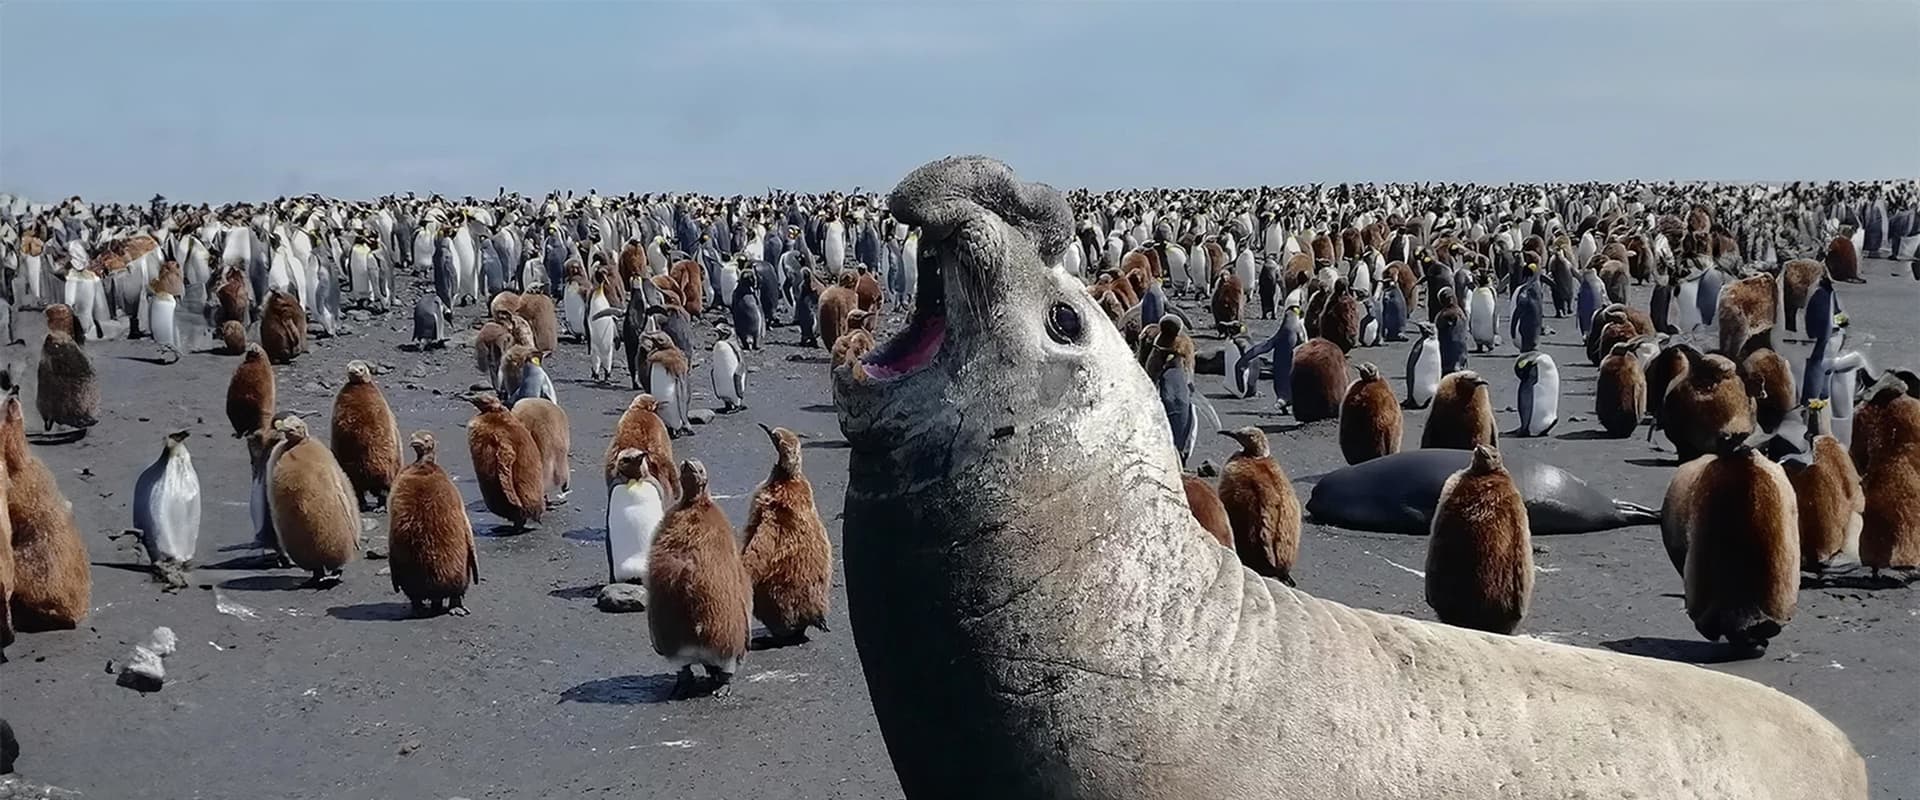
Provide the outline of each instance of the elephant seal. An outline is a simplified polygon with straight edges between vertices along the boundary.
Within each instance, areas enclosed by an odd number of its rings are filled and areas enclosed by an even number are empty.
[[[1450,475],[1469,466],[1472,451],[1451,449],[1421,449],[1407,451],[1340,469],[1321,478],[1314,486],[1306,507],[1314,522],[1357,530],[1427,535],[1443,486]],[[1567,470],[1510,453],[1502,458],[1526,502],[1533,535],[1582,533],[1659,522],[1659,511],[1606,497]]]
[[[850,620],[879,725],[906,798],[1074,798],[1315,797],[1341,800],[1481,796],[1506,788],[1532,796],[1866,798],[1866,766],[1842,732],[1800,701],[1748,680],[1694,666],[1463,629],[1344,607],[1257,576],[1207,536],[1188,508],[1167,422],[1151,409],[1157,394],[1102,310],[1073,276],[1049,269],[1072,237],[1072,215],[1057,189],[1019,182],[1003,163],[972,156],[940,160],[910,173],[888,198],[895,219],[923,230],[913,320],[890,343],[868,355],[863,375],[844,365],[832,373],[838,420],[850,446],[843,547]]]

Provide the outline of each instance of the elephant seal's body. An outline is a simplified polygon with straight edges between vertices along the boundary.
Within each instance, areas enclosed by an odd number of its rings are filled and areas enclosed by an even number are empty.
[[[1466,467],[1472,458],[1469,450],[1423,449],[1408,451],[1350,466],[1326,475],[1315,484],[1306,507],[1314,522],[1359,530],[1426,535],[1443,486],[1450,475]],[[1659,512],[1605,496],[1568,471],[1514,454],[1502,458],[1526,502],[1533,535],[1582,533],[1659,522]]]
[[[1057,190],[1018,182],[998,161],[947,159],[914,171],[889,198],[896,219],[923,229],[914,320],[895,340],[867,357],[864,377],[847,365],[835,370],[835,396],[851,452],[844,532],[849,613],[877,718],[907,798],[1257,798],[1616,797],[1865,798],[1865,765],[1838,729],[1801,703],[1757,683],[1691,666],[1472,631],[1347,608],[1258,577],[1206,535],[1189,512],[1165,419],[1150,413],[1155,391],[1080,282],[1047,268],[1072,237],[1070,213]]]

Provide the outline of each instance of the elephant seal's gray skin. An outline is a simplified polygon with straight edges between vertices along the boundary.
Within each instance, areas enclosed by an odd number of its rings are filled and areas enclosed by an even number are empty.
[[[1470,450],[1423,449],[1407,451],[1350,466],[1324,476],[1315,484],[1306,507],[1314,522],[1359,530],[1426,535],[1444,483],[1454,473],[1466,467],[1471,460]],[[1661,520],[1658,511],[1606,497],[1566,470],[1512,454],[1502,458],[1526,502],[1532,535],[1583,533],[1641,524],[1656,524]]]
[[[1502,797],[1866,798],[1865,766],[1841,732],[1803,704],[1762,685],[1698,667],[1484,633],[1347,608],[1255,576],[1189,514],[1169,432],[1151,385],[1082,285],[1047,268],[1071,235],[1068,207],[1053,188],[1019,183],[1000,162],[971,158],[939,161],[911,173],[889,199],[896,219],[923,228],[917,320],[869,363],[869,379],[836,369],[835,396],[851,452],[845,519],[845,563],[851,620],[876,715],[907,798],[1305,798],[1365,800]],[[926,345],[931,363],[914,367],[913,344]]]

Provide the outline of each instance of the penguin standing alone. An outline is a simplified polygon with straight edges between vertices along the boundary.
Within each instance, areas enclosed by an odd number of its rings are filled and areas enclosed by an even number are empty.
[[[754,492],[750,501],[741,560],[753,587],[752,610],[774,640],[781,642],[805,641],[808,626],[829,632],[827,625],[833,565],[831,544],[815,504],[811,485],[802,471],[800,441],[791,430],[762,425],[776,449],[776,458],[768,478]]]
[[[435,437],[422,430],[409,437],[416,458],[396,475],[389,498],[389,564],[393,589],[408,596],[414,616],[428,616],[446,606],[446,613],[465,617],[464,597],[468,589],[480,581],[473,531],[461,495],[444,469],[437,462]]]
[[[1259,428],[1249,426],[1221,433],[1239,443],[1241,449],[1229,458],[1220,478],[1219,495],[1226,510],[1233,533],[1236,550],[1242,563],[1264,577],[1274,578],[1290,586],[1294,585],[1291,571],[1298,556],[1302,518],[1300,503],[1287,476],[1272,455],[1266,433]]]
[[[1425,600],[1442,623],[1502,634],[1512,634],[1528,611],[1534,580],[1530,527],[1526,505],[1498,451],[1488,445],[1476,445],[1469,466],[1449,476],[1441,490],[1431,523],[1425,566]]]
[[[1339,346],[1323,338],[1315,338],[1310,340],[1295,351],[1291,373],[1290,395],[1293,417],[1302,423],[1337,418],[1349,379],[1346,355]]]
[[[133,502],[133,522],[157,576],[174,587],[185,588],[186,582],[181,572],[194,559],[201,520],[201,496],[198,476],[185,443],[190,433],[184,430],[170,434],[166,439],[160,458],[144,470],[136,480]]]
[[[397,421],[378,385],[374,382],[369,364],[355,359],[347,365],[345,382],[337,394],[332,408],[330,441],[335,456],[349,480],[360,509],[369,511],[384,507],[393,481],[400,469],[401,447]]]
[[[98,424],[99,390],[92,364],[84,349],[66,332],[56,330],[46,333],[37,370],[36,409],[40,416],[45,430],[51,431],[56,424],[84,431]]]
[[[1515,373],[1520,381],[1517,406],[1520,418],[1519,426],[1510,434],[1517,437],[1535,437],[1548,435],[1558,420],[1557,412],[1559,399],[1559,373],[1551,355],[1529,351],[1515,360]]]
[[[710,495],[706,467],[696,460],[681,464],[680,482],[684,494],[663,519],[651,546],[646,577],[648,626],[653,649],[681,669],[673,694],[683,698],[694,688],[694,666],[704,666],[711,694],[724,697],[747,652],[751,619],[752,585],[737,548],[732,526]]]
[[[413,314],[413,329],[412,340],[417,349],[422,351],[433,349],[444,348],[452,326],[452,311],[435,295],[423,295],[415,302]]]
[[[725,324],[716,325],[717,337],[711,348],[712,355],[709,364],[714,397],[724,403],[720,413],[732,413],[745,408],[744,399],[746,392],[746,373],[739,350],[732,341],[732,330]]]

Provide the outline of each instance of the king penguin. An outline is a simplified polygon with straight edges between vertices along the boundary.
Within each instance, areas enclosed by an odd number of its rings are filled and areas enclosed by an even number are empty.
[[[1498,321],[1495,296],[1484,275],[1477,275],[1475,279],[1476,286],[1472,289],[1467,308],[1468,324],[1473,342],[1474,352],[1486,352],[1491,350],[1498,344]]]
[[[751,268],[741,272],[742,279],[735,286],[729,307],[729,313],[735,330],[740,339],[742,349],[758,351],[760,341],[765,333],[765,317],[762,312],[757,284],[759,280],[759,273]]]
[[[1557,412],[1559,400],[1559,378],[1557,366],[1549,354],[1528,351],[1515,361],[1515,374],[1520,380],[1518,395],[1519,426],[1509,435],[1520,437],[1535,437],[1548,435],[1558,421]]]
[[[726,324],[716,325],[717,338],[711,348],[710,366],[712,383],[711,388],[715,397],[723,403],[720,413],[732,413],[745,408],[746,373],[739,350],[732,340],[732,331]]]
[[[1420,335],[1413,345],[1408,356],[1406,373],[1407,393],[1404,403],[1407,408],[1425,408],[1432,400],[1437,391],[1442,374],[1440,345],[1433,324],[1417,323]]]
[[[1511,300],[1509,332],[1510,337],[1521,352],[1531,352],[1537,349],[1538,341],[1543,329],[1543,300],[1537,264],[1529,261],[1526,267],[1526,277],[1515,291]]]
[[[1376,284],[1379,300],[1380,335],[1384,341],[1404,341],[1404,329],[1407,319],[1407,300],[1398,285],[1391,281],[1383,281]]]
[[[1228,394],[1235,398],[1247,398],[1255,395],[1257,382],[1257,362],[1250,359],[1242,361],[1241,355],[1251,349],[1250,340],[1242,334],[1228,337],[1223,343],[1222,356],[1223,374],[1222,385]]]
[[[185,583],[177,573],[194,559],[201,520],[201,492],[196,470],[184,442],[191,434],[184,430],[167,435],[161,456],[138,476],[134,493],[133,522],[157,575],[171,584],[184,587]]]
[[[1277,404],[1282,411],[1290,411],[1293,353],[1306,339],[1299,318],[1299,307],[1290,307],[1283,316],[1282,323],[1268,339],[1241,354],[1234,364],[1228,365],[1233,373],[1249,375],[1248,381],[1250,385],[1257,380],[1259,356],[1270,355],[1270,371]]]
[[[419,297],[416,301],[413,314],[413,343],[420,350],[444,348],[451,332],[452,322],[451,311],[438,295],[428,294]]]
[[[616,454],[615,477],[609,487],[606,538],[609,583],[642,583],[646,579],[649,553],[654,536],[665,513],[668,499],[659,479],[650,474],[646,452],[628,447]]]
[[[1591,268],[1582,268],[1579,277],[1579,286],[1576,298],[1576,322],[1583,336],[1588,332],[1593,322],[1593,315],[1603,306],[1603,301],[1607,297],[1605,287],[1595,270]]]

